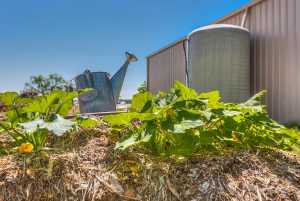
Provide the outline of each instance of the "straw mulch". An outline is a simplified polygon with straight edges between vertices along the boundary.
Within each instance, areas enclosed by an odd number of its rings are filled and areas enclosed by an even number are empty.
[[[0,201],[40,201],[95,201],[100,200],[107,201],[130,200],[157,201],[175,201],[180,200],[184,201],[217,200],[235,200],[239,201],[246,200],[252,201],[275,200],[300,200],[300,158],[287,153],[267,150],[233,152],[216,156],[196,156],[189,159],[175,160],[164,160],[147,156],[137,152],[117,153],[113,152],[113,145],[105,134],[83,139],[70,150],[58,152],[49,152],[48,155],[33,157],[29,160],[21,156],[13,155],[0,157]]]

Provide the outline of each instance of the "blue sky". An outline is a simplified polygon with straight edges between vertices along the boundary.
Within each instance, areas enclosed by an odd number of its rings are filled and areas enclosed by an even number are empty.
[[[184,36],[197,27],[206,25],[249,2],[250,0],[120,0],[25,0],[0,0],[0,91],[9,90],[22,90],[25,83],[31,75],[55,73],[61,74],[67,79],[71,79],[88,68],[94,71],[105,71],[114,74],[124,61],[124,51],[130,51],[138,55],[139,61],[130,66],[123,88],[122,97],[129,97],[134,93],[138,85],[146,79],[146,64],[145,57],[154,51]]]

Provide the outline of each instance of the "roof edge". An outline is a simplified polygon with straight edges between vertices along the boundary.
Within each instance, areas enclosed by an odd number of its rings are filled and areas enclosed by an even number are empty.
[[[152,52],[150,55],[146,56],[146,59],[150,59],[149,58],[154,56],[167,49],[171,47],[175,46],[180,43],[186,40],[187,38],[186,36],[182,38],[178,40],[177,40],[174,42],[170,43],[165,46],[161,48],[156,51]]]
[[[213,24],[221,23],[222,22],[233,16],[238,14],[242,12],[247,9],[251,8],[257,5],[258,4],[263,2],[267,0],[254,0],[254,1],[244,6],[243,7],[236,10],[227,15],[226,15],[223,17],[213,22]]]
[[[258,4],[263,2],[267,0],[254,0],[254,1],[246,5],[241,8],[238,9],[223,17],[217,20],[210,24],[217,24],[222,22],[227,19],[244,11],[245,10],[255,6]],[[146,59],[148,59],[162,52],[167,49],[176,45],[181,42],[185,41],[187,38],[187,36],[184,37],[174,42],[170,43],[163,47],[151,53],[150,55],[146,56]]]

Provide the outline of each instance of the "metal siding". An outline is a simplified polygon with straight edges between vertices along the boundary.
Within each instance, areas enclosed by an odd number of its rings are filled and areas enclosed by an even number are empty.
[[[245,25],[249,30],[251,34],[251,93],[255,93],[264,89],[268,90],[268,95],[266,99],[269,113],[273,118],[283,123],[291,123],[295,122],[300,124],[300,0],[260,0],[253,3],[248,6],[248,14]],[[163,88],[166,91],[170,86],[170,75],[165,74],[154,79],[152,72],[161,72],[158,70],[152,70],[152,68],[171,68],[179,70],[181,80],[185,80],[183,75],[185,70],[183,49],[179,48],[183,43],[179,44],[156,52],[155,56],[149,57],[149,78],[150,91],[156,92]],[[245,11],[240,10],[215,22],[218,23],[240,25]],[[154,67],[158,60],[163,60],[162,56],[169,58],[172,51],[174,57],[171,64],[167,62]],[[174,56],[174,51],[179,52],[177,56]]]
[[[169,48],[163,51],[148,58],[148,88],[150,92],[155,93],[162,91],[168,91],[173,85],[176,80],[180,81],[185,83],[185,69],[186,69],[184,49],[184,40]]]
[[[295,16],[296,22],[295,20],[296,26],[296,31],[295,29],[296,37],[296,42],[295,40],[296,46],[295,54],[296,56],[297,62],[295,66],[297,67],[297,75],[296,73],[297,78],[295,81],[296,89],[299,90],[300,86],[300,55],[299,57],[300,53],[300,1],[294,1],[296,2],[295,11]],[[297,93],[296,104],[295,113],[299,115],[300,113],[300,93]]]
[[[300,28],[300,4],[299,0],[265,0],[253,6],[249,10],[245,26],[249,29],[252,36],[251,43],[251,49],[252,65],[251,74],[252,92],[255,93],[261,90],[265,89],[269,92],[266,100],[269,113],[272,117],[283,123],[290,123],[295,122],[300,123],[300,78],[299,50]],[[240,25],[243,13],[243,11],[222,21],[218,21],[218,23],[224,23]]]

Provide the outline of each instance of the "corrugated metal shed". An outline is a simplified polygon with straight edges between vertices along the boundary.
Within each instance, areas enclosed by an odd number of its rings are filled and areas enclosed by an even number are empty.
[[[267,100],[268,109],[271,116],[283,123],[290,123],[295,122],[300,123],[300,0],[259,0],[251,3],[245,7],[232,13],[214,23],[241,25],[246,10],[248,10],[245,23],[245,27],[249,29],[251,34],[251,92],[255,93],[263,89],[267,89],[268,93]],[[179,54],[177,58],[168,56],[169,63],[165,64],[158,60],[166,60],[163,55],[168,55],[164,52],[170,52],[178,46],[171,45],[156,52],[148,57],[148,83],[150,91],[156,92],[162,89],[161,85],[157,83],[167,82],[163,75],[169,71],[165,69],[161,76],[161,81],[157,81],[155,85],[149,77],[154,76],[153,73],[166,68],[171,68],[175,69],[173,65],[183,73],[185,72],[184,54]],[[165,84],[163,90],[166,90],[169,85]],[[177,43],[183,44],[184,38]],[[172,83],[175,80],[168,80],[168,83]],[[176,60],[182,61],[180,63],[176,63]],[[172,79],[169,75],[168,79]]]
[[[148,88],[151,92],[156,93],[160,91],[168,91],[173,85],[176,80],[178,80],[184,83],[186,79],[185,56],[184,40],[181,40],[170,47],[159,53],[147,58],[148,67],[147,69],[148,73],[147,79],[148,79],[147,83],[152,83],[148,84]]]

